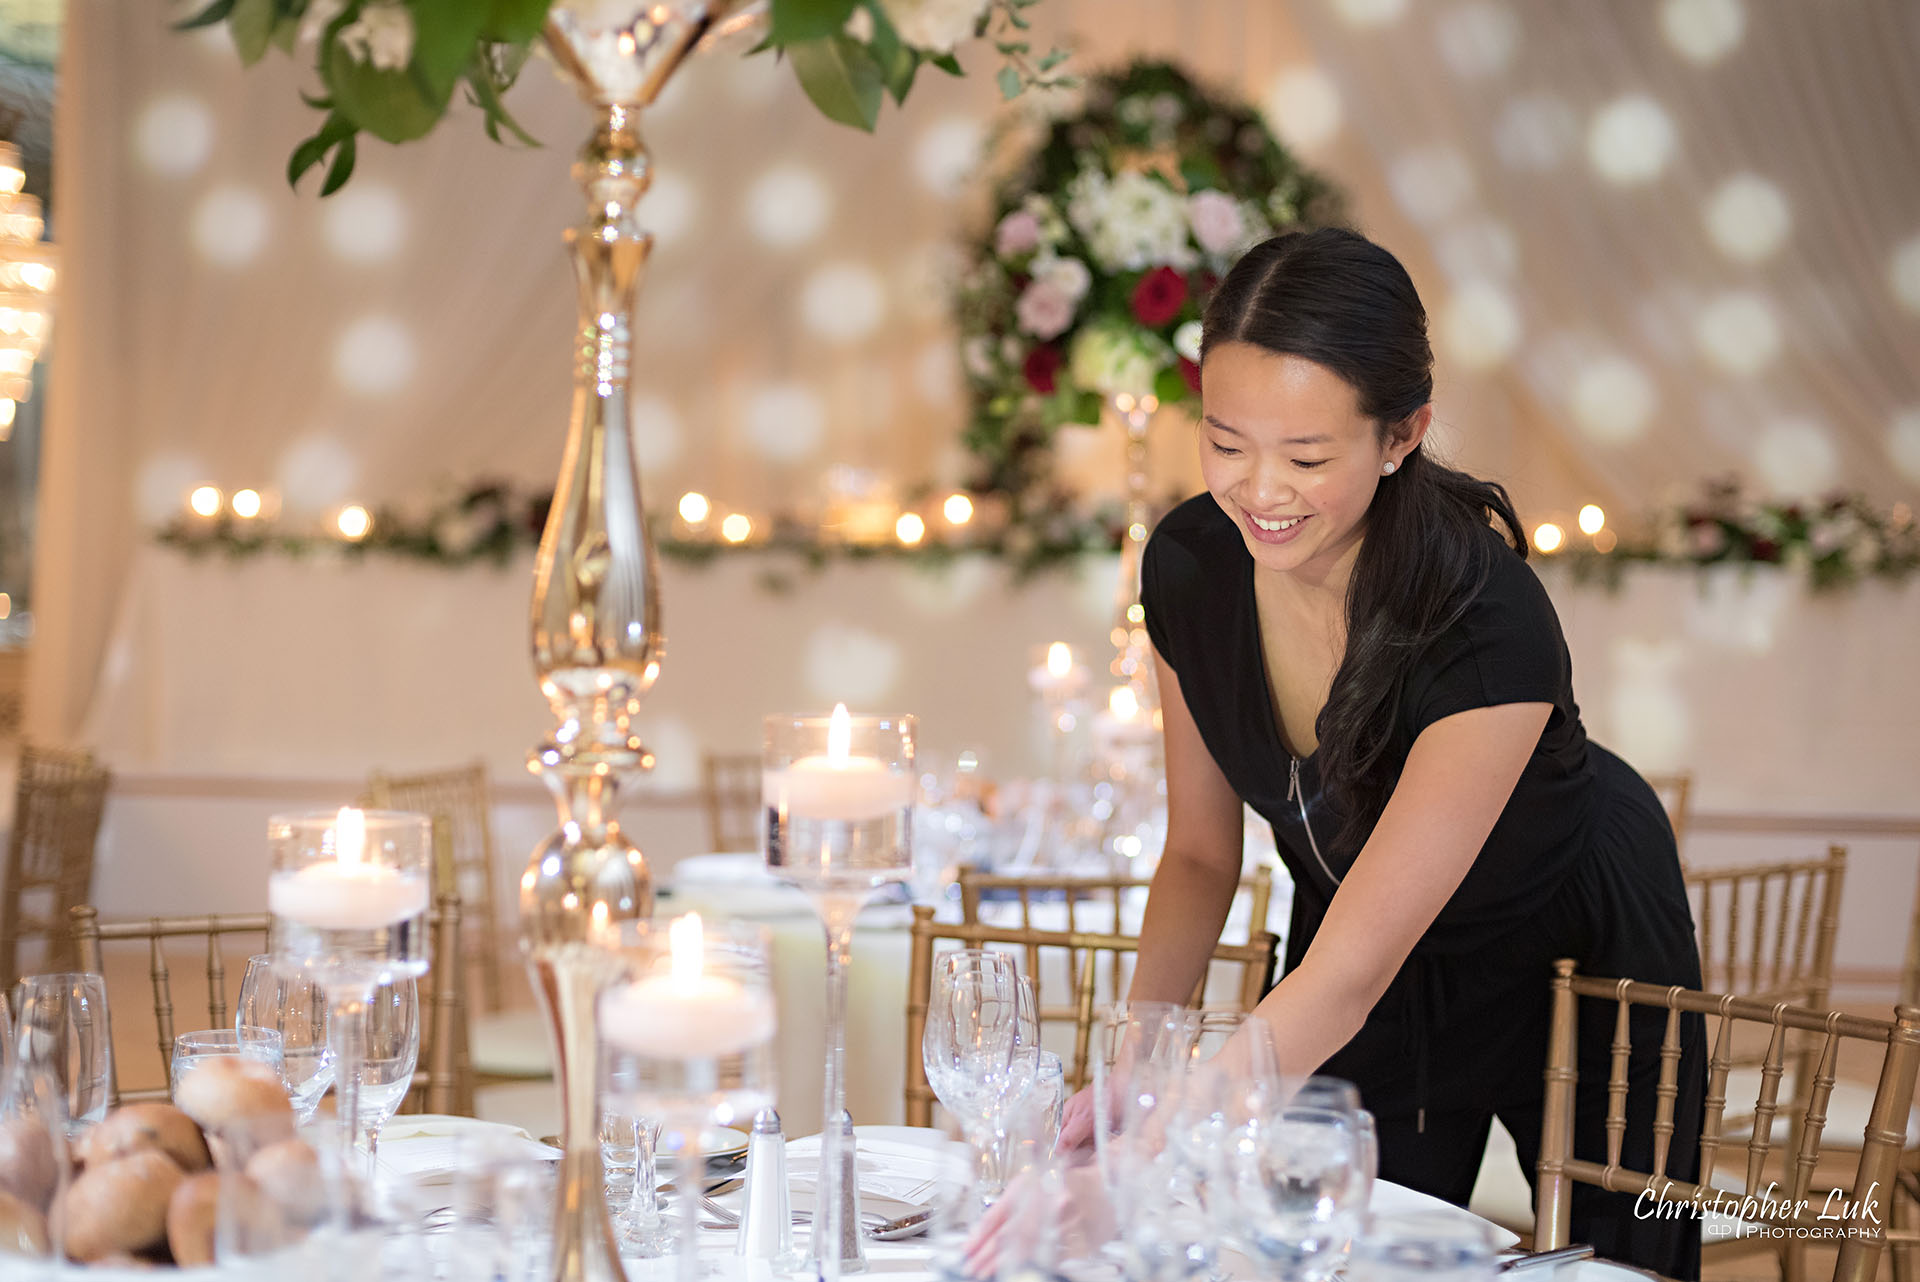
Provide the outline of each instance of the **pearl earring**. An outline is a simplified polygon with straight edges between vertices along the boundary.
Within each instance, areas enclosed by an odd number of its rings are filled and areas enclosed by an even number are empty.
[[[1390,475],[1395,472],[1397,465],[1394,461],[1390,460],[1383,464],[1382,475]]]

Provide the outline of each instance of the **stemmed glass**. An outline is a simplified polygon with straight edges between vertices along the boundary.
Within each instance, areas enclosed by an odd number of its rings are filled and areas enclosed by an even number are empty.
[[[337,812],[276,816],[269,821],[272,868],[268,894],[280,964],[303,973],[326,992],[330,1005],[328,1023],[339,1115],[348,1120],[367,1152],[367,1170],[371,1172],[376,1134],[365,1129],[369,1120],[384,1121],[387,1113],[361,1104],[362,1084],[369,1079],[369,1034],[378,1028],[384,1065],[372,1067],[371,1079],[377,1089],[389,1083],[396,1015],[382,1011],[383,1024],[370,1024],[376,988],[423,975],[428,967],[427,915],[430,898],[430,827],[425,815],[346,808]],[[417,1018],[411,1035],[417,1057]]]
[[[242,1025],[236,1028],[195,1031],[176,1035],[169,1064],[169,1087],[171,1096],[178,1097],[182,1078],[210,1060],[240,1059],[259,1064],[271,1069],[274,1077],[284,1082],[283,1054],[280,1034],[275,1030]]]
[[[365,1053],[359,1068],[355,1133],[365,1141],[370,1170],[374,1163],[380,1131],[396,1111],[412,1085],[418,1062],[420,1035],[418,988],[414,980],[398,980],[375,988],[366,1007]]]
[[[985,1201],[998,1196],[1004,1187],[997,1157],[1009,1110],[1031,1090],[1038,1072],[1038,1037],[1031,985],[1017,973],[1012,956],[987,950],[957,950],[941,956],[932,981],[927,1020],[922,1039],[922,1058],[930,1087],[961,1126],[974,1150],[978,1190]]]
[[[1283,1282],[1323,1282],[1338,1268],[1361,1224],[1364,1182],[1356,1174],[1362,1160],[1358,1125],[1354,1113],[1287,1102],[1277,1107],[1252,1107],[1234,1142],[1221,1149],[1214,1188],[1229,1230],[1252,1251],[1266,1274]]]
[[[623,1253],[649,1259],[664,1255],[672,1244],[673,1234],[660,1210],[656,1156],[660,1127],[657,1121],[629,1113],[617,1107],[601,1108],[601,1143],[610,1213]],[[603,1099],[614,1100],[630,1096],[638,1084],[630,1079],[631,1074],[604,1073]]]
[[[818,1210],[811,1239],[825,1282],[836,1282],[841,1273],[843,1137],[838,1121],[844,1109],[846,987],[856,918],[863,905],[880,886],[910,879],[916,721],[912,716],[851,718],[842,704],[827,718],[768,718],[765,723],[763,791],[767,814],[764,854],[769,871],[808,894],[826,932],[826,996],[827,1032]]]
[[[328,1040],[327,1015],[328,1005],[324,991],[304,976],[284,973],[275,967],[273,955],[263,954],[250,957],[235,1008],[235,1027],[257,1027],[278,1030],[282,1040],[282,1076],[299,1125],[310,1123],[334,1075]]]
[[[14,1061],[23,1068],[43,1073],[64,1092],[64,1115],[70,1136],[101,1120],[106,1115],[111,1074],[111,1035],[104,978],[93,973],[59,973],[25,977],[18,982],[18,1020],[14,1034]]]
[[[775,1087],[773,1051],[776,1018],[766,931],[740,922],[706,927],[695,913],[675,920],[621,923],[611,950],[620,976],[599,995],[596,1018],[604,1053],[602,1110],[661,1119],[662,1137],[681,1159],[677,1174],[682,1220],[676,1275],[680,1282],[693,1282],[699,1275],[697,1236],[705,1171],[701,1136],[709,1122],[730,1123],[771,1105]]]

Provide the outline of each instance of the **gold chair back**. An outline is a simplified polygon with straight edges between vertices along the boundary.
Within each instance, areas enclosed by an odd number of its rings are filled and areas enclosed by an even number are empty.
[[[185,941],[196,941],[204,966],[207,1028],[230,1027],[229,982],[237,988],[248,957],[271,948],[268,914],[186,916],[101,923],[93,905],[79,905],[71,911],[72,937],[81,970],[103,975],[107,979],[109,1019],[118,1011],[126,1021],[137,1006],[115,998],[114,985],[125,969],[107,957],[106,946],[138,942],[146,945],[159,1085],[123,1091],[119,1083],[123,1044],[116,1041],[109,1083],[108,1104],[169,1098],[167,1084],[176,1029],[173,966],[168,953]],[[430,916],[433,967],[421,982],[421,1068],[402,1108],[411,1111],[471,1113],[472,1085],[465,1047],[464,986],[460,981],[460,903],[456,896],[441,895]]]
[[[1685,879],[1696,922],[1703,984],[1707,989],[1758,999],[1784,1000],[1802,1006],[1825,1007],[1831,987],[1839,911],[1847,860],[1847,848],[1834,844],[1822,859],[1712,869],[1688,868]]]
[[[4,892],[0,894],[0,980],[9,990],[19,975],[19,947],[24,938],[37,937],[48,941],[41,969],[48,973],[72,969],[71,937],[65,925],[69,911],[90,897],[95,847],[112,775],[87,752],[72,752],[25,745],[19,758],[14,817],[8,841]]]
[[[702,797],[708,825],[708,850],[720,852],[757,850],[760,846],[760,827],[764,820],[764,804],[762,786],[762,758],[757,754],[728,754],[706,753],[702,761]]]
[[[1578,976],[1573,960],[1560,960],[1554,970],[1534,1249],[1555,1249],[1569,1244],[1572,1185],[1580,1182],[1617,1192],[1661,1194],[1669,1203],[1715,1199],[1714,1173],[1721,1150],[1733,1046],[1742,1027],[1764,1032],[1769,1043],[1753,1111],[1757,1121],[1745,1137],[1744,1190],[1764,1189],[1788,1041],[1797,1032],[1818,1039],[1817,1068],[1785,1153],[1787,1193],[1769,1204],[1758,1198],[1738,1208],[1742,1221],[1823,1235],[1833,1226],[1820,1220],[1828,1191],[1813,1186],[1839,1056],[1845,1043],[1861,1044],[1881,1059],[1878,1084],[1847,1196],[1871,1211],[1855,1218],[1840,1248],[1834,1282],[1870,1282],[1887,1243],[1883,1225],[1920,1067],[1920,1008],[1900,1006],[1890,1022],[1808,1007],[1622,980]],[[1578,1002],[1582,998],[1612,1001],[1615,1009],[1605,1131],[1605,1161],[1575,1157],[1573,1144],[1578,1073]],[[1622,1165],[1629,1089],[1629,1018],[1634,1006],[1666,1010],[1652,1125],[1653,1171],[1635,1171]],[[1681,1057],[1681,1015],[1690,1011],[1709,1018],[1711,1050],[1700,1140],[1700,1180],[1676,1180],[1668,1171]]]
[[[1655,792],[1667,814],[1679,849],[1684,857],[1685,843],[1690,817],[1690,801],[1693,779],[1690,771],[1648,774],[1643,776]]]
[[[1043,1026],[1069,1023],[1072,1028],[1072,1055],[1063,1058],[1068,1091],[1076,1090],[1088,1082],[1098,976],[1102,958],[1137,954],[1138,937],[1077,931],[1052,931],[1021,927],[996,927],[975,923],[936,923],[931,906],[914,907],[907,1000],[905,1109],[907,1125],[931,1126],[934,1096],[926,1078],[920,1050],[929,1007],[936,944],[948,941],[962,948],[1005,948],[1024,960],[1022,971],[1034,984],[1037,1013]],[[1240,967],[1240,980],[1233,1009],[1251,1011],[1271,985],[1278,941],[1271,933],[1259,931],[1246,943],[1216,945],[1211,961]],[[1072,993],[1069,1003],[1047,1006],[1048,989],[1042,984],[1044,954],[1064,957]],[[1198,1006],[1205,981],[1203,977],[1191,1003]]]
[[[501,934],[496,883],[496,853],[492,829],[489,776],[483,761],[444,770],[396,775],[376,770],[368,776],[366,798],[370,807],[419,813],[445,822],[447,838],[435,837],[435,894],[453,893],[461,900],[466,937],[462,952],[467,964],[478,972],[480,1009],[493,1013],[504,1006],[503,958],[508,944]]]

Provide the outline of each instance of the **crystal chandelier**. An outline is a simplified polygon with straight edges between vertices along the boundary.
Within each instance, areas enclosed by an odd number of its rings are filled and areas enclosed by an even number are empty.
[[[54,248],[41,240],[44,225],[39,198],[23,192],[25,173],[17,146],[0,141],[0,442],[10,435],[17,404],[31,394],[32,368],[50,328],[51,296],[55,277]]]

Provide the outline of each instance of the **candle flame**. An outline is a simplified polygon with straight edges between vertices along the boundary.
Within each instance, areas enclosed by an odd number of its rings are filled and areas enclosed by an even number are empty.
[[[837,703],[830,719],[827,744],[827,758],[830,765],[836,767],[844,767],[850,758],[851,738],[850,716],[844,703]]]
[[[1109,710],[1112,715],[1122,721],[1132,721],[1139,711],[1139,701],[1131,686],[1116,686],[1110,693]]]
[[[363,862],[365,843],[365,816],[363,811],[352,807],[343,807],[337,814],[335,832],[335,851],[337,861],[342,865],[358,865]]]
[[[1049,674],[1056,679],[1064,678],[1071,672],[1073,664],[1071,648],[1065,642],[1055,642],[1050,645],[1047,652],[1046,665]]]
[[[700,916],[696,913],[689,913],[672,921],[669,927],[669,938],[672,982],[677,986],[692,986],[701,978],[703,963],[703,930]]]

